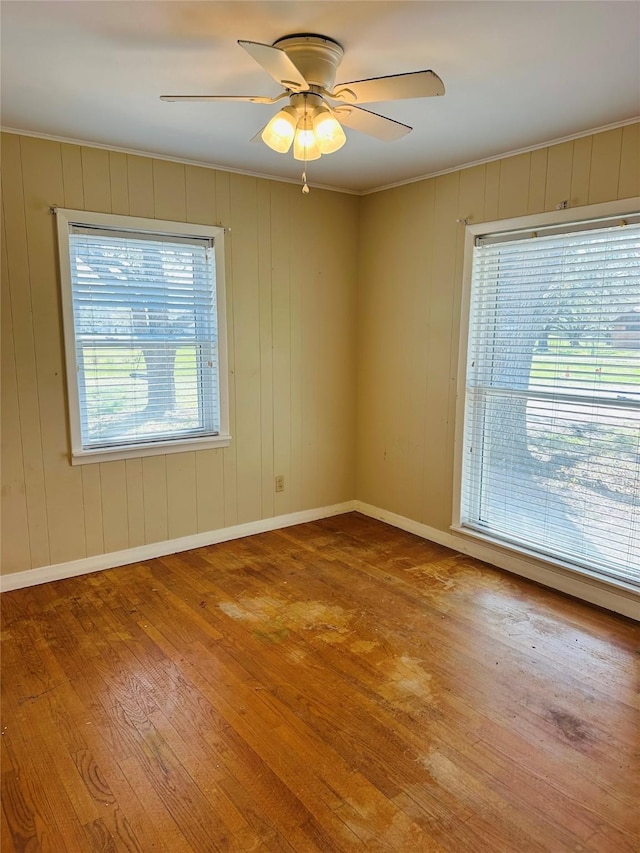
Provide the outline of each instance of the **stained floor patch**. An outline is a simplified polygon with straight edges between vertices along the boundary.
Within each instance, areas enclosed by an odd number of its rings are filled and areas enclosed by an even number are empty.
[[[505,806],[505,801],[479,779],[437,749],[432,749],[429,753],[421,758],[419,762],[428,772],[433,781],[450,793],[454,795],[456,800],[464,809],[471,808],[473,814],[483,816],[499,814]]]
[[[434,700],[431,683],[432,677],[430,673],[426,672],[418,660],[405,655],[392,660],[388,666],[388,680],[383,686],[380,692],[382,696],[396,706],[408,711],[414,711],[418,703],[432,704]]]
[[[378,641],[358,640],[349,645],[350,651],[356,654],[366,654],[372,651],[380,645]]]
[[[234,619],[245,621],[255,621],[258,617],[235,603],[231,602],[221,602],[218,606],[225,614]]]
[[[288,635],[290,631],[315,631],[321,640],[328,643],[342,643],[349,632],[349,625],[353,614],[338,606],[316,601],[302,601],[288,602],[282,598],[270,597],[241,598],[238,602],[221,602],[218,606],[224,613],[234,619],[254,623],[254,635],[272,642],[282,642]]]
[[[591,738],[586,724],[581,720],[570,713],[556,709],[549,709],[548,717],[554,724],[559,732],[565,739],[574,744],[582,744],[588,742]]]

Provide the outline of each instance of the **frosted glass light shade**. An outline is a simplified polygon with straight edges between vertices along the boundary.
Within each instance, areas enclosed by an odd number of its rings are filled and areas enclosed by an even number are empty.
[[[316,112],[313,119],[313,129],[321,154],[327,154],[332,153],[340,149],[346,143],[346,137],[341,125],[327,109],[321,107]]]
[[[287,106],[278,112],[269,122],[264,129],[261,135],[264,142],[273,150],[280,153],[286,153],[290,148],[295,135],[298,118],[296,110],[292,106]]]
[[[321,151],[312,128],[310,120],[301,119],[294,137],[293,155],[296,160],[309,161],[319,159],[321,155]]]

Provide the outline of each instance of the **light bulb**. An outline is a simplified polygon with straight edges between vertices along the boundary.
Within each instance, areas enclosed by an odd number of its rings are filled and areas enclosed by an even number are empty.
[[[303,161],[312,161],[320,158],[321,152],[313,130],[311,119],[305,115],[299,120],[294,139],[293,155],[295,159]]]
[[[296,110],[292,106],[287,106],[281,110],[271,119],[262,132],[261,136],[264,142],[273,150],[280,153],[286,153],[290,148],[295,135],[298,118]]]
[[[325,107],[319,107],[315,112],[313,120],[313,128],[318,145],[321,153],[326,154],[332,153],[340,149],[346,143],[346,137],[341,125]]]

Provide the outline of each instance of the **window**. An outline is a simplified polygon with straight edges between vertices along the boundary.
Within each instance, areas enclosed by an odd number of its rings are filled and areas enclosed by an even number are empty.
[[[58,209],[57,214],[73,464],[215,446],[229,444],[226,393],[223,228]]]
[[[542,227],[497,231],[475,226],[472,267],[461,464],[460,516],[454,527],[622,584],[640,586],[640,215],[549,224],[556,215],[547,215]]]

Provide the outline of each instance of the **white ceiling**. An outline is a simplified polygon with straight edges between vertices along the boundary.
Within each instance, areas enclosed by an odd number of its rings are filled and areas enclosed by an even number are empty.
[[[314,32],[336,39],[346,49],[336,82],[433,68],[445,82],[446,97],[366,105],[370,108],[414,127],[413,133],[394,143],[383,143],[350,130],[344,148],[309,165],[309,182],[361,192],[626,120],[640,114],[640,5],[636,2],[558,2],[551,0],[532,2],[406,2],[396,1],[248,2],[89,0],[3,0],[0,7],[2,59],[2,123],[4,127],[126,148],[284,178],[299,178],[300,163],[250,140],[278,107],[241,103],[160,103],[161,93],[276,94],[279,88],[235,42],[241,39],[270,43],[289,33]]]

